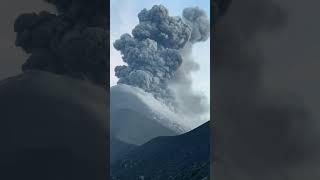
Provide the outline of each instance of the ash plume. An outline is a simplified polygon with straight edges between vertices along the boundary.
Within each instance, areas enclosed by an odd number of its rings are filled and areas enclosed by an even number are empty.
[[[192,88],[192,73],[198,71],[200,68],[194,57],[192,57],[192,47],[194,43],[205,41],[209,38],[210,34],[210,21],[205,12],[201,9],[197,7],[192,7],[183,9],[183,15],[182,17],[185,23],[191,27],[192,31],[189,41],[180,51],[183,58],[183,62],[177,71],[176,70],[175,76],[170,83],[170,89],[174,92],[177,103],[181,111],[189,116],[194,118],[198,118],[199,114],[204,114],[208,113],[210,108],[208,101],[205,96],[200,93],[195,92]]]
[[[197,7],[188,7],[190,8],[185,8],[183,11],[183,17],[186,23],[192,28],[191,35],[189,41],[193,43],[207,40],[209,38],[210,32],[210,23],[206,14],[205,11]]]
[[[14,29],[17,34],[16,45],[22,48],[25,52],[29,54],[29,57],[23,65],[21,70],[26,71],[31,69],[35,69],[52,72],[90,81],[96,84],[105,86],[107,83],[107,71],[108,73],[107,62],[108,56],[107,52],[109,47],[108,42],[106,1],[102,0],[45,0],[56,6],[57,13],[55,14],[44,11],[37,13],[28,13],[20,15],[15,21]]]
[[[138,87],[152,94],[159,100],[164,102],[173,107],[183,107],[183,103],[179,102],[177,94],[183,95],[185,99],[191,100],[195,102],[194,106],[203,108],[202,101],[197,101],[198,96],[191,91],[191,85],[190,72],[198,70],[198,64],[190,57],[190,52],[194,43],[207,40],[209,38],[210,28],[209,20],[204,11],[196,7],[192,8],[186,8],[183,12],[183,17],[171,17],[167,9],[161,5],[155,5],[149,10],[144,9],[138,15],[139,23],[132,31],[132,35],[128,34],[122,35],[120,39],[114,42],[114,47],[121,52],[123,60],[128,65],[118,66],[115,69],[115,74],[119,79],[118,83],[121,83]],[[187,88],[180,92],[174,90],[182,85]],[[180,70],[183,66],[184,71]]]

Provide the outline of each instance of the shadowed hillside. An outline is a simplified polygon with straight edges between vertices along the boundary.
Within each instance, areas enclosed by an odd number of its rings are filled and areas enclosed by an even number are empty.
[[[144,177],[145,180],[169,180],[182,179],[191,180],[195,179],[200,180],[209,176],[209,158],[210,154],[209,133],[209,122],[183,135],[168,137],[158,137],[135,149],[125,157],[115,163],[111,168],[111,172],[113,180],[135,180]]]

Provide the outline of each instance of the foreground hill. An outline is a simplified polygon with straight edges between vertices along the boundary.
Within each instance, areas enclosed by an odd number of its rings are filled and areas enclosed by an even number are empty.
[[[123,142],[120,140],[116,138],[111,137],[110,140],[110,164],[111,164],[118,160],[128,153],[129,152],[136,148],[137,146]]]
[[[209,121],[201,126],[189,132],[179,136],[163,137],[158,137],[135,149],[122,159],[113,164],[111,168],[112,180],[134,180],[138,179],[151,180],[177,180],[175,179],[197,180],[208,179],[209,173],[209,167],[210,147],[209,140],[210,138]]]

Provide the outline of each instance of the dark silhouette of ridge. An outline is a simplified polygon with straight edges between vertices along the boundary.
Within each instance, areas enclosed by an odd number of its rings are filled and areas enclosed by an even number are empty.
[[[208,178],[209,174],[209,167],[210,145],[209,140],[210,136],[209,125],[209,121],[199,127],[187,133],[178,136],[158,137],[131,151],[128,155],[114,163],[111,167],[111,175],[113,180],[134,180],[143,177],[146,179],[159,180],[182,179],[188,179],[188,180]]]

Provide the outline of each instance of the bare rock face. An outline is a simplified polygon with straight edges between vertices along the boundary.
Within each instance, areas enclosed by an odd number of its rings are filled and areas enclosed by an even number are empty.
[[[109,129],[106,125],[108,115],[106,110],[108,99],[105,89],[99,87],[86,82],[42,71],[28,71],[23,74],[0,82],[0,139],[1,143],[0,158],[1,179],[48,179],[46,180],[56,179],[77,180],[98,179],[107,171],[99,172],[106,162],[105,156],[100,157],[104,153],[106,142],[105,133]]]

